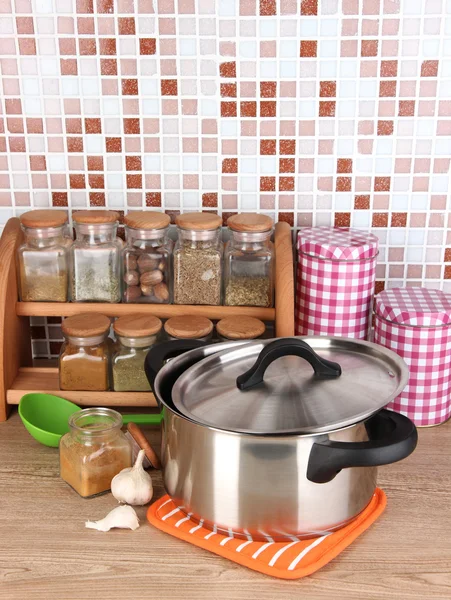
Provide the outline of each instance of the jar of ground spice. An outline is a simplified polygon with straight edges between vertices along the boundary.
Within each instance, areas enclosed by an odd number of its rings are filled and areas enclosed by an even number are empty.
[[[187,315],[183,315],[181,316],[171,317],[165,322],[164,329],[170,340],[171,339],[193,339],[207,341],[211,339],[214,327],[212,321],[206,317]]]
[[[136,211],[128,214],[124,219],[127,243],[122,253],[123,271],[123,301],[131,303],[171,303],[171,262],[173,243],[167,234],[170,221],[170,217],[162,212],[148,211]]]
[[[273,226],[273,221],[269,216],[251,213],[242,213],[229,218],[227,222],[231,236],[225,248],[224,268],[225,290],[225,304],[231,306],[250,306],[269,307],[273,306],[274,284],[274,251],[271,237]]]
[[[117,341],[116,347],[112,362],[113,386],[115,391],[147,391],[151,390],[144,368],[144,364],[146,356],[151,347],[157,342],[158,336],[162,328],[162,321],[155,316],[142,314],[143,315],[124,316],[117,319],[113,326]]]
[[[85,409],[74,413],[69,419],[69,432],[62,437],[59,448],[60,454],[60,476],[65,481],[81,496],[87,498],[106,492],[111,488],[111,479],[123,469],[132,466],[132,451],[130,443],[121,430],[122,424],[122,416],[116,411],[106,408],[97,407]]]
[[[174,252],[174,304],[201,305],[219,305],[221,301],[222,271],[222,251],[221,228],[222,220],[218,215],[211,213],[191,213],[177,216],[178,238]]]
[[[66,237],[65,230],[68,219],[67,212],[59,210],[36,210],[24,213],[20,219],[25,238],[24,243],[18,249],[19,294],[22,301],[29,301],[66,302],[68,298],[68,251],[72,241]]]
[[[59,377],[60,389],[65,390],[92,391],[105,391],[109,389],[109,368],[110,346],[108,335],[110,327],[110,319],[103,315],[92,313],[86,313],[73,316],[63,320],[62,329],[65,341],[61,349],[59,360]]]
[[[252,340],[261,337],[266,332],[265,324],[257,318],[245,316],[234,316],[221,319],[216,325],[217,334],[221,341],[240,340]]]
[[[76,234],[76,240],[71,249],[71,271],[70,275],[71,283],[71,300],[75,302],[99,302],[116,303],[121,301],[120,270],[120,256],[123,245],[121,240],[116,236],[119,215],[115,212],[104,210],[86,211],[75,212],[73,218]]]

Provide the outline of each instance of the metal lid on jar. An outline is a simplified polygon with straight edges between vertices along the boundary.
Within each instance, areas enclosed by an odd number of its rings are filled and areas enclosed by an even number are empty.
[[[239,316],[227,317],[222,319],[216,324],[216,329],[219,334],[225,338],[232,340],[249,340],[260,337],[265,331],[265,324],[260,320],[256,318],[247,316]]]
[[[111,323],[110,319],[104,315],[96,313],[81,313],[64,319],[62,323],[62,330],[63,334],[69,337],[86,338],[101,336],[105,334],[109,331]]]
[[[170,216],[160,211],[131,211],[124,218],[125,225],[134,229],[152,230],[165,229],[170,223]]]
[[[298,235],[298,242],[297,246],[300,253],[307,254],[314,257],[335,260],[357,260],[373,258],[378,254],[378,238],[374,235],[365,231],[352,228],[347,228],[320,226],[302,229]]]
[[[196,339],[204,337],[210,334],[213,329],[213,324],[211,320],[205,317],[190,315],[182,315],[180,316],[172,317],[167,320],[164,325],[164,329],[168,335],[181,339]]]
[[[218,229],[222,224],[222,218],[213,212],[195,212],[178,215],[176,217],[176,224],[182,229],[199,231],[214,230]]]
[[[395,288],[382,291],[375,297],[375,311],[378,316],[390,322],[402,325],[414,326],[435,327],[445,326],[451,324],[451,295],[438,290],[416,287],[410,288]]]
[[[73,220],[75,223],[92,225],[99,224],[112,224],[116,223],[119,219],[119,215],[116,211],[102,210],[81,210],[73,213]]]
[[[162,329],[162,321],[157,317],[152,315],[142,314],[137,314],[133,315],[128,315],[120,317],[114,322],[113,327],[114,332],[119,336],[135,338],[139,338],[151,336],[156,334]]]
[[[28,211],[20,216],[20,222],[24,227],[36,229],[43,228],[48,228],[61,227],[68,222],[68,214],[62,210],[49,210],[44,209],[40,210],[36,210]]]
[[[196,422],[228,431],[264,435],[308,434],[335,430],[360,422],[379,410],[399,394],[407,383],[408,369],[402,358],[388,349],[362,340],[318,336],[305,338],[284,338],[247,343],[212,355],[194,364],[179,377],[172,390],[172,399],[176,408],[185,416]]]
[[[273,219],[266,215],[253,213],[239,213],[241,214],[233,215],[227,219],[227,226],[234,231],[241,232],[254,232],[259,233],[269,231],[273,228]]]

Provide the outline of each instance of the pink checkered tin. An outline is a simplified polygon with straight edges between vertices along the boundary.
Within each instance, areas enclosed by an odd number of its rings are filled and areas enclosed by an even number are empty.
[[[414,421],[417,426],[428,426],[437,425],[447,420],[451,415],[451,295],[437,290],[415,287],[406,289],[396,288],[381,292],[375,299],[375,310],[376,314],[374,336],[374,341],[398,353],[405,361],[409,367],[410,373],[408,384],[403,391],[388,407],[404,414]]]
[[[301,230],[298,235],[297,299],[296,304],[296,335],[315,335],[367,339],[369,333],[375,280],[378,249],[378,238],[370,233],[362,230],[321,226]]]

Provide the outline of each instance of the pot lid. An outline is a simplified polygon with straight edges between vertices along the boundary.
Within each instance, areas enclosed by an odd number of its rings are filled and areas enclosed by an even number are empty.
[[[358,260],[371,258],[376,256],[378,252],[378,238],[374,235],[366,231],[352,228],[321,226],[316,227],[305,228],[300,231],[298,235],[298,251],[319,258],[338,260]]]
[[[173,404],[184,415],[198,423],[230,431],[253,434],[270,434],[317,433],[341,428],[363,420],[379,410],[399,394],[407,383],[408,375],[407,366],[397,354],[379,345],[358,339],[311,337],[284,338],[254,342],[214,354],[189,367],[177,380],[172,391]]]
[[[417,287],[403,289],[399,288],[394,288],[383,291],[376,296],[375,303],[375,310],[376,314],[387,321],[402,325],[432,327],[439,327],[451,324],[451,295],[438,290]]]

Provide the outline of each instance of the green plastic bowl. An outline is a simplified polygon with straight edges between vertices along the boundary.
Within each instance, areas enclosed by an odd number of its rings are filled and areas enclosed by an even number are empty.
[[[23,396],[20,401],[18,411],[21,419],[25,427],[32,437],[42,444],[51,447],[58,447],[61,437],[69,431],[68,421],[70,416],[74,413],[82,409],[66,399],[48,394],[40,393],[30,393]]]

